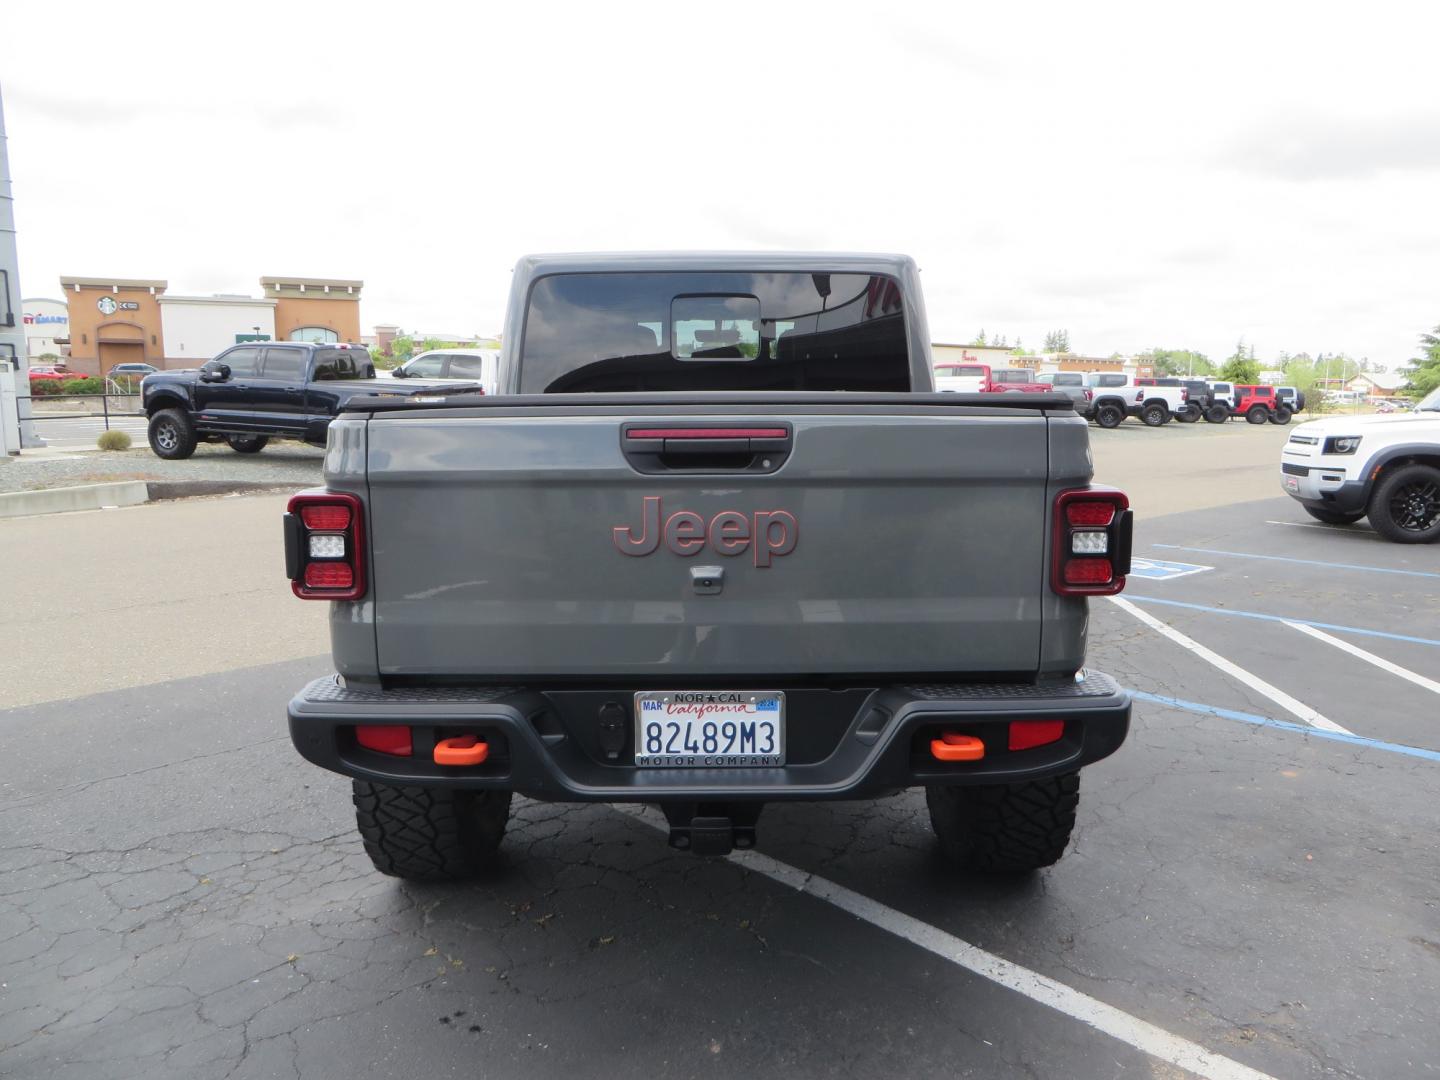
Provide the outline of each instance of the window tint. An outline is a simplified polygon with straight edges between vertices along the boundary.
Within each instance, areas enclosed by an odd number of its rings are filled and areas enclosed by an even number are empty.
[[[405,366],[406,377],[420,377],[433,378],[441,376],[445,358],[445,354],[430,354],[416,358]]]
[[[1083,385],[1083,377],[1082,373],[1076,372],[1057,372],[1047,377],[1047,381],[1050,381],[1053,386],[1073,386],[1078,387]]]
[[[992,372],[992,381],[1002,384],[1030,383],[1032,379],[1029,370],[1005,369],[1000,369]]]
[[[472,379],[481,379],[483,372],[483,359],[479,357],[458,355],[452,356],[448,374],[453,378]]]
[[[986,374],[984,366],[952,364],[937,364],[934,369],[936,377],[982,377]]]
[[[520,377],[521,393],[695,390],[810,390],[909,391],[909,359],[899,283],[887,277],[855,274],[716,272],[656,272],[554,275],[538,279],[532,288],[523,331]]]
[[[229,351],[216,358],[217,362],[226,364],[230,367],[232,377],[245,376],[254,376],[259,368],[259,358],[260,350],[256,348],[237,348]]]
[[[358,368],[357,360],[363,358],[368,360],[368,354],[359,353],[355,350],[325,349],[316,351],[312,379],[317,381],[323,379],[351,380],[366,377]]]
[[[304,349],[268,348],[266,352],[264,364],[263,377],[267,379],[278,380],[299,381],[303,379],[306,356]]]

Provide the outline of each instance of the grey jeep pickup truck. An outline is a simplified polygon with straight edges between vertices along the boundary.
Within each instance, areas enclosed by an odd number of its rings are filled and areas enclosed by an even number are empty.
[[[1059,859],[1075,822],[1079,769],[1116,751],[1128,732],[1130,697],[1108,676],[1084,668],[1089,597],[1120,592],[1130,565],[1131,512],[1122,492],[1093,485],[1087,428],[1067,396],[936,393],[918,272],[912,259],[892,255],[689,254],[528,256],[516,266],[495,396],[438,391],[418,398],[352,398],[329,429],[324,488],[295,495],[284,518],[287,572],[297,597],[328,601],[335,673],[303,688],[288,707],[292,742],[310,762],[351,777],[363,844],[380,871],[411,879],[462,878],[494,864],[514,793],[536,800],[657,804],[665,813],[673,847],[711,855],[751,846],[766,802],[876,798],[923,786],[941,854],[969,869],[1023,873]]]

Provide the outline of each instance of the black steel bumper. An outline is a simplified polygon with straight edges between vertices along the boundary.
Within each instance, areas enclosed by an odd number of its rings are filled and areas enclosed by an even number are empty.
[[[591,714],[563,704],[566,695],[624,700],[625,696],[603,691],[578,692],[507,686],[389,689],[346,687],[336,675],[314,681],[293,698],[288,710],[291,737],[298,751],[314,764],[351,777],[392,784],[508,789],[538,800],[615,802],[832,800],[866,798],[924,784],[993,784],[1067,773],[1108,756],[1121,746],[1129,729],[1130,697],[1107,674],[1085,671],[1082,681],[1039,686],[1018,684],[899,685],[870,689],[808,691],[807,719],[798,707],[787,717],[787,739],[796,750],[784,766],[769,768],[637,768],[628,741],[613,762],[598,751]],[[436,740],[463,734],[477,734],[491,746],[486,762],[471,766],[440,766],[431,760]],[[364,748],[355,740],[355,725],[405,725],[411,728],[414,753],[404,758]],[[1007,749],[1010,720],[1063,720],[1063,736],[1056,742],[1015,752]],[[930,754],[930,742],[945,731],[982,738],[986,751],[982,761],[940,762]],[[834,732],[806,744],[801,726]]]

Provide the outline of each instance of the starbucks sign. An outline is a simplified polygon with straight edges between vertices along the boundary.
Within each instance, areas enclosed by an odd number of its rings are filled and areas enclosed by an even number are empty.
[[[100,312],[107,316],[114,314],[118,310],[126,310],[131,311],[139,309],[139,303],[132,301],[117,301],[109,296],[103,296],[97,302],[97,307]]]

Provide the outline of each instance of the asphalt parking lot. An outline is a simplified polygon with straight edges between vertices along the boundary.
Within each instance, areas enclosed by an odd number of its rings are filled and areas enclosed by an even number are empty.
[[[1058,866],[1018,883],[960,876],[936,861],[922,796],[913,792],[875,803],[769,807],[755,852],[710,862],[670,851],[652,813],[518,802],[500,875],[462,888],[404,886],[373,872],[355,834],[346,781],[301,762],[284,733],[284,704],[297,686],[329,669],[323,613],[290,598],[281,571],[275,495],[0,522],[0,544],[50,547],[91,590],[64,589],[40,572],[19,575],[0,626],[14,647],[0,727],[0,1075],[7,1077],[731,1076],[1236,1077],[1402,1077],[1440,1074],[1440,844],[1440,548],[1387,545],[1365,527],[1321,527],[1278,491],[1275,460],[1286,429],[1125,427],[1093,434],[1098,478],[1128,488],[1138,509],[1137,569],[1122,603],[1093,603],[1090,662],[1137,692],[1132,733],[1121,752],[1085,772],[1075,844]],[[159,534],[176,556],[105,577],[106,558]]]

